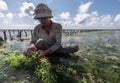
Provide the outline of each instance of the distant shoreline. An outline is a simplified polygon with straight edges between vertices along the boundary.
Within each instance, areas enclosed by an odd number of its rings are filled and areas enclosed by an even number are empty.
[[[63,32],[69,31],[72,32],[77,32],[75,31],[80,32],[85,32],[98,31],[120,31],[120,29],[63,29]],[[33,29],[0,29],[0,31],[25,31],[23,30],[28,31],[33,31]]]

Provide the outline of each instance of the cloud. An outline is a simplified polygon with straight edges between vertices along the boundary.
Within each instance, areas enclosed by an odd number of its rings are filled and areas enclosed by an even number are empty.
[[[4,13],[0,12],[0,18],[3,18],[4,17]]]
[[[98,16],[98,12],[96,11],[94,11],[90,14],[93,16]]]
[[[0,20],[1,24],[10,24],[14,21],[13,20],[14,15],[11,13],[3,14],[5,13],[0,12]]]
[[[100,22],[103,26],[107,26],[106,25],[108,26],[111,22],[112,20],[112,16],[108,14],[109,15],[102,15],[100,18]],[[98,22],[99,22],[99,21],[98,20]]]
[[[105,14],[101,15],[97,12],[100,12],[96,10],[91,12],[88,12],[93,3],[94,2],[86,2],[88,3],[81,4],[78,8],[76,15],[70,18],[70,14],[69,12],[67,13],[68,12],[63,12],[59,15],[61,19],[55,19],[62,24],[64,29],[74,29],[72,28],[77,29],[117,29],[119,28],[120,30],[120,14],[117,14],[115,17],[109,14]]]
[[[8,7],[5,1],[1,0],[0,1],[0,11],[8,10]]]
[[[87,13],[89,9],[92,4],[92,2],[88,2],[88,3],[83,4],[79,6],[78,12],[74,18],[73,18],[76,24],[82,23],[91,15]]]
[[[116,22],[120,22],[120,14],[116,15],[116,16],[114,20]]]
[[[92,2],[88,2],[86,3],[79,6],[78,11],[74,18],[68,21],[61,22],[63,23],[63,25],[66,23],[68,27],[76,28],[80,29],[78,28],[88,29],[86,28],[90,29],[97,28],[95,29],[100,28],[98,29],[102,28],[100,29],[105,28],[110,28],[115,27],[113,26],[117,24],[113,21],[115,21],[119,22],[120,25],[120,14],[115,17],[115,20],[114,17],[109,14],[101,15],[98,14],[98,11],[93,11],[89,13],[88,13],[90,6],[91,8]]]
[[[76,23],[80,23],[79,24],[84,22],[90,15],[85,13],[86,14],[80,14],[76,15],[76,17],[74,19]]]
[[[100,28],[105,27],[103,28],[108,27],[112,26],[112,16],[110,15],[103,15],[99,16],[92,16],[89,18],[87,23],[86,24],[87,26],[92,27],[102,27]]]
[[[52,21],[57,22],[58,22],[58,18],[55,16],[52,17],[54,18],[51,18]]]
[[[15,16],[11,13],[3,13],[2,11],[8,10],[8,6],[6,2],[4,0],[0,0],[0,12],[1,10],[0,15],[0,20],[1,24],[11,24],[12,22],[13,16]]]
[[[120,30],[120,14],[117,14],[114,19],[114,26],[118,27]]]
[[[11,13],[3,14],[5,13],[0,12],[0,19],[13,19],[13,14]]]
[[[79,13],[86,13],[89,9],[92,4],[92,2],[88,2],[88,3],[83,4],[79,6],[78,14]]]
[[[67,21],[61,21],[62,25],[65,27],[71,26],[74,25],[73,21],[69,20],[65,20]]]
[[[23,2],[21,7],[20,8],[20,13],[18,14],[19,16],[20,17],[33,16],[33,14],[35,7],[33,3],[27,2]]]
[[[12,13],[8,13],[7,15],[6,13],[6,17],[10,19],[13,19],[13,14]]]
[[[69,19],[70,15],[70,13],[68,12],[63,12],[59,15],[61,19]]]

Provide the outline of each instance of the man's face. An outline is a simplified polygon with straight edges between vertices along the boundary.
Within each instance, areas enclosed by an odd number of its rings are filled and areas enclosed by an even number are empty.
[[[40,18],[38,19],[40,23],[44,26],[45,26],[49,25],[50,21],[50,18],[46,17],[44,18]]]

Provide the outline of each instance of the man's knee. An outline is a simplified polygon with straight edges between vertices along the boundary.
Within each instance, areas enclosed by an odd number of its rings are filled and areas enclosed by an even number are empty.
[[[75,44],[71,44],[71,45],[64,47],[59,48],[56,52],[57,53],[73,53],[78,51],[79,50],[79,46]]]
[[[73,52],[77,52],[79,50],[79,46],[75,44],[72,44],[70,47]]]

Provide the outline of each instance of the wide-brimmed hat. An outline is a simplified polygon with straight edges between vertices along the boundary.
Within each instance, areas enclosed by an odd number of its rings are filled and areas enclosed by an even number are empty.
[[[34,16],[35,14],[34,19],[43,18],[47,17],[52,18],[53,16],[52,17],[52,12],[50,8],[46,5],[42,3],[38,4],[34,11]]]

